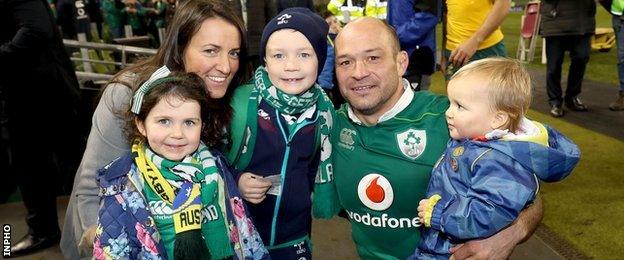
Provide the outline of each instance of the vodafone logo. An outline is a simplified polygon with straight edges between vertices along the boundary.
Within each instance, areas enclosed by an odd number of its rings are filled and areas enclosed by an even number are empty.
[[[361,202],[369,208],[377,211],[381,211],[389,208],[392,204],[394,196],[392,187],[388,180],[383,176],[379,174],[375,173],[370,173],[361,179],[358,185],[358,196]]]

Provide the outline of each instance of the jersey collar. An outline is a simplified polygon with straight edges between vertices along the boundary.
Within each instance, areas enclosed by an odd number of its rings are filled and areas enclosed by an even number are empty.
[[[414,96],[414,92],[410,86],[409,80],[402,78],[404,92],[400,98],[394,106],[380,117],[377,123],[380,123],[388,120],[392,118],[405,109],[411,102]],[[363,124],[359,118],[355,115],[349,103],[347,103],[347,110],[349,119],[353,122],[357,124],[361,125]]]

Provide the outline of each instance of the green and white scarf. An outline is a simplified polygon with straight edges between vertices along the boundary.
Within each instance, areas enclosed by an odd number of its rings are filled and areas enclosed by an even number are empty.
[[[285,93],[274,86],[269,79],[268,74],[265,68],[261,66],[255,71],[254,78],[255,88],[250,95],[253,97],[257,96],[257,102],[250,103],[250,111],[257,113],[259,104],[261,100],[265,100],[270,106],[278,110],[280,113],[290,115],[297,114],[301,114],[315,105],[319,114],[319,120],[316,125],[320,130],[321,153],[319,167],[316,175],[313,202],[313,211],[315,216],[321,218],[330,218],[340,210],[333,176],[331,156],[332,149],[330,141],[330,135],[335,113],[332,103],[320,86],[316,84],[306,91],[297,95],[293,95]],[[257,132],[257,116],[248,115],[247,129],[249,130],[249,138],[247,143],[255,143]],[[248,162],[253,151],[244,151],[241,157],[248,157],[242,160]]]
[[[205,244],[212,259],[221,259],[229,257],[234,253],[228,237],[228,233],[220,205],[218,191],[218,181],[219,175],[214,158],[205,145],[201,142],[197,151],[191,155],[186,157],[182,162],[171,161],[161,157],[153,152],[141,140],[134,140],[132,147],[135,162],[147,185],[143,188],[151,191],[145,194],[157,196],[147,196],[149,200],[155,199],[160,200],[163,206],[162,213],[173,215],[172,218],[161,219],[156,221],[166,224],[157,228],[164,226],[169,227],[168,230],[159,230],[163,233],[175,233],[178,240],[178,235],[190,230],[187,228],[180,228],[181,226],[174,223],[178,214],[187,208],[196,206],[196,202],[191,202],[198,189],[201,202],[202,219],[200,229]],[[183,198],[187,201],[176,208],[177,200],[185,190],[179,190],[176,194],[176,182],[183,187],[192,185],[193,191],[186,195],[189,199]],[[207,218],[203,211],[211,212],[211,217]]]

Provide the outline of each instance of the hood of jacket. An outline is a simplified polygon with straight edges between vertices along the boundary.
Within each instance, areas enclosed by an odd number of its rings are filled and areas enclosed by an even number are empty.
[[[549,126],[543,125],[537,122],[532,122],[537,128],[539,132],[533,136],[528,138],[522,136],[513,138],[505,137],[495,141],[478,142],[480,146],[488,147],[496,150],[513,158],[527,169],[531,170],[539,178],[544,181],[549,182],[559,181],[567,177],[578,163],[580,158],[580,150],[576,144],[559,132]]]

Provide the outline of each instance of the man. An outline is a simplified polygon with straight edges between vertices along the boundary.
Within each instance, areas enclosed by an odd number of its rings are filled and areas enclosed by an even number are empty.
[[[389,24],[395,28],[401,45],[401,49],[406,51],[409,55],[410,62],[404,77],[408,80],[414,89],[427,90],[430,82],[430,76],[435,70],[435,27],[438,21],[438,9],[437,0],[394,0],[389,2],[388,19]]]
[[[101,4],[101,8],[105,21],[109,28],[112,38],[120,38],[124,36],[124,26],[125,14],[124,10],[125,6],[121,0],[102,0]]]
[[[573,111],[588,111],[587,106],[579,99],[586,66],[589,60],[591,45],[591,37],[595,31],[595,24],[596,4],[594,0],[563,1],[554,0],[543,1],[540,10],[540,34],[545,38],[546,42],[547,73],[546,78],[547,91],[551,108],[550,113],[552,117],[561,117],[565,114],[562,105],[564,101],[567,108]],[[566,91],[562,99],[561,74],[565,51],[569,51],[570,63]]]
[[[277,6],[275,0],[221,0],[222,2],[230,4],[235,10],[240,13],[247,30],[247,53],[253,70],[254,70],[265,62],[260,59],[259,49],[261,37],[265,26],[278,12],[276,8]]]
[[[502,23],[510,10],[511,0],[477,0],[473,1],[457,0],[445,0],[447,12],[445,22],[445,29],[446,33],[443,37],[444,55],[446,63],[445,66],[445,75],[447,79],[459,68],[470,61],[495,56],[507,56],[506,50],[503,41],[503,35],[499,27]]]
[[[363,16],[375,17],[379,19],[386,19],[388,0],[330,0],[327,6],[327,10],[333,13],[340,22],[344,24]]]
[[[421,224],[417,216],[417,202],[424,196],[432,169],[445,147],[449,137],[444,115],[449,103],[446,98],[426,92],[414,92],[407,81],[401,78],[408,65],[408,54],[400,50],[398,39],[391,27],[374,18],[363,18],[352,22],[343,29],[336,39],[336,71],[340,89],[348,102],[338,111],[333,128],[333,165],[340,202],[347,213],[352,226],[352,236],[362,259],[404,259],[412,253],[420,239],[418,228]],[[472,257],[479,259],[503,259],[508,256],[515,245],[531,235],[541,218],[542,210],[539,199],[536,204],[526,209],[512,226],[489,238],[458,245],[452,249],[453,257],[457,259]]]
[[[0,89],[6,90],[7,99],[9,147],[11,154],[11,163],[10,174],[14,174],[19,186],[23,200],[28,212],[26,219],[29,233],[19,240],[15,239],[12,248],[12,256],[22,255],[57,244],[61,235],[57,220],[55,192],[61,181],[67,179],[61,175],[75,172],[83,147],[78,119],[79,92],[77,79],[71,62],[65,50],[48,4],[45,0],[0,0]]]
[[[366,4],[366,0],[332,0],[327,4],[327,9],[335,15],[341,23],[345,24],[354,19],[364,16],[364,12]]]
[[[366,1],[365,14],[366,16],[373,17],[380,19],[385,20],[387,15],[387,6],[390,1],[386,0],[368,0]]]
[[[609,105],[609,109],[613,111],[620,111],[624,110],[624,32],[623,28],[624,22],[624,18],[623,14],[624,10],[624,0],[601,0],[599,1],[603,6],[604,8],[612,14],[612,24],[615,34],[616,38],[617,58],[617,64],[619,83],[619,90],[617,95],[616,100]]]

